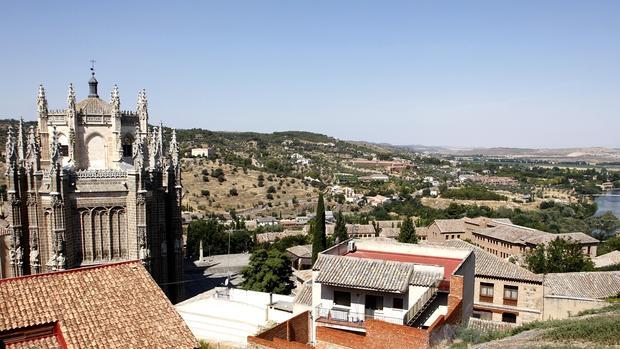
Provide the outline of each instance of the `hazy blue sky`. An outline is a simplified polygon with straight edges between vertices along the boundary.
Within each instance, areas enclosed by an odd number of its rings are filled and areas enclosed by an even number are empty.
[[[320,132],[340,138],[406,144],[473,146],[562,147],[571,146],[620,146],[620,1],[538,1],[337,1],[197,1],[189,2],[87,1],[4,1],[0,7],[0,116],[35,119],[35,98],[39,82],[46,86],[50,108],[65,108],[67,84],[73,81],[79,98],[86,97],[89,60],[95,58],[101,96],[107,100],[113,83],[119,86],[123,108],[134,109],[139,88],[147,88],[152,123],[161,120],[172,127],[269,132],[280,130],[303,130]]]

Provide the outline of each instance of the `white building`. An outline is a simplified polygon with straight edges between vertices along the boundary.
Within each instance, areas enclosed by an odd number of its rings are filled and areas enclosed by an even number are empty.
[[[347,331],[366,332],[364,322],[370,319],[419,328],[427,328],[448,313],[449,297],[460,297],[462,304],[462,317],[466,322],[473,310],[474,262],[475,257],[471,251],[463,249],[441,248],[399,243],[388,238],[348,240],[321,253],[313,267],[312,286],[312,315],[313,327],[324,326]],[[451,283],[461,284],[460,292],[452,292]]]
[[[213,149],[211,148],[193,148],[195,149],[191,149],[191,156],[194,157],[211,157],[213,154]]]

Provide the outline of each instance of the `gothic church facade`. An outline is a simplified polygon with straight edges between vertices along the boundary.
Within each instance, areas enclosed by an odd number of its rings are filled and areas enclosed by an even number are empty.
[[[5,210],[10,226],[9,258],[10,262],[10,277],[137,259],[141,260],[156,281],[172,300],[179,298],[178,285],[182,275],[183,252],[182,248],[181,205],[182,186],[178,143],[173,129],[169,141],[165,142],[163,126],[149,129],[147,98],[144,89],[139,93],[136,111],[121,111],[119,91],[115,84],[108,103],[98,96],[98,83],[93,72],[89,84],[89,96],[78,103],[73,85],[69,85],[66,109],[49,110],[44,88],[40,86],[37,99],[38,126],[25,130],[21,124],[14,134],[10,129],[6,149],[7,200]]]

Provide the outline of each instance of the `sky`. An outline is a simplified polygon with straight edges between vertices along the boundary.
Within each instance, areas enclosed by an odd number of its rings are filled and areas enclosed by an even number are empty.
[[[269,1],[224,1],[5,1],[0,8],[0,118],[36,119],[36,94],[39,84],[45,85],[50,109],[65,108],[68,83],[73,82],[79,99],[87,97],[90,60],[95,59],[100,96],[108,101],[113,83],[119,86],[122,109],[135,109],[139,89],[147,89],[150,121],[178,128],[198,127],[213,130],[268,132],[294,130],[318,132],[346,140],[462,147],[577,147],[600,146],[620,148],[620,1],[525,0],[511,1],[369,1],[359,0]]]

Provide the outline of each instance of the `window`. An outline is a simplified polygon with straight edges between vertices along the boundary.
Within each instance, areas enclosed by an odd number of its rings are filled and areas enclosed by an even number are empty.
[[[69,149],[68,145],[62,145],[61,143],[60,148],[60,155],[63,156],[69,156]]]
[[[472,317],[483,320],[491,321],[492,319],[492,312],[490,311],[473,309]]]
[[[399,298],[395,297],[394,299],[393,297],[393,308],[396,309],[404,309],[403,298]]]
[[[365,307],[366,309],[379,310],[383,310],[383,296],[367,295],[365,297]]]
[[[513,313],[503,313],[502,316],[502,322],[511,323],[516,323],[516,319],[517,315]]]
[[[494,291],[494,284],[490,283],[482,283],[481,281],[480,286],[480,301],[488,302],[492,302],[493,301]]]
[[[518,287],[516,286],[510,286],[506,285],[505,287],[504,285],[504,304],[507,305],[517,305],[518,295]]]
[[[481,283],[480,286],[480,295],[482,296],[489,297],[493,297],[494,284],[490,283]]]
[[[338,291],[334,291],[334,304],[344,306],[350,306],[351,302],[351,294],[348,292]]]
[[[130,144],[123,144],[122,147],[123,153],[123,157],[132,157],[133,153],[132,155],[133,146]]]

